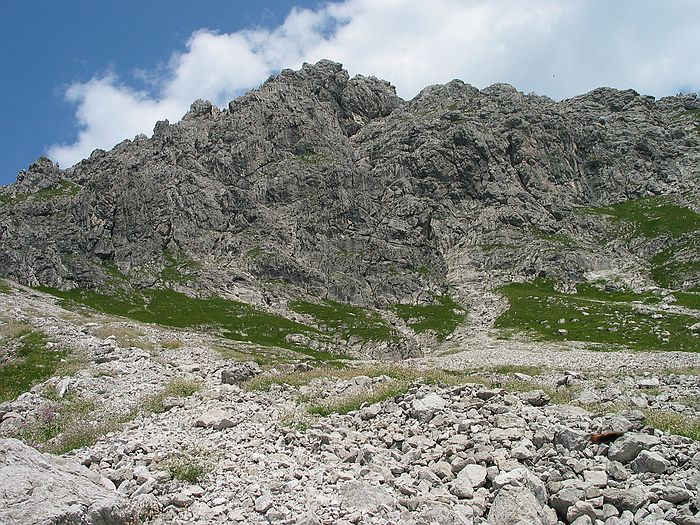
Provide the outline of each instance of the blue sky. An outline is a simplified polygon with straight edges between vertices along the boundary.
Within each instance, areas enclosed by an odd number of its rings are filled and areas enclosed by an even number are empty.
[[[74,119],[75,107],[63,98],[67,86],[113,70],[128,76],[131,85],[137,88],[145,87],[133,73],[139,70],[153,70],[165,63],[173,52],[184,50],[186,41],[195,30],[206,28],[227,32],[258,26],[273,27],[282,23],[293,6],[312,7],[318,5],[317,1],[279,0],[257,0],[253,2],[242,0],[118,0],[3,0],[0,12],[0,92],[4,101],[0,140],[0,185],[13,181],[20,170],[25,168],[54,144],[72,142],[76,137],[79,123]]]
[[[0,185],[13,181],[18,172],[46,152],[63,167],[70,166],[98,147],[106,149],[139,133],[150,134],[156,120],[166,118],[176,122],[195,98],[206,98],[221,106],[284,67],[296,67],[325,57],[342,62],[351,73],[371,74],[392,81],[403,98],[412,98],[423,86],[459,78],[480,88],[496,82],[508,82],[525,92],[534,91],[560,100],[600,86],[631,88],[656,97],[700,90],[700,23],[696,0],[433,0],[338,0],[334,1],[142,0],[3,0],[0,15],[0,94],[4,102],[0,142]]]

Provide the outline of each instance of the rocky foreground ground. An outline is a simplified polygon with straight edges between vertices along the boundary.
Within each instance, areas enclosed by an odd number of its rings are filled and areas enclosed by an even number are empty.
[[[243,523],[366,524],[632,524],[700,524],[700,442],[665,430],[698,437],[700,354],[593,352],[574,347],[552,347],[525,341],[496,341],[485,331],[473,336],[485,344],[465,344],[448,355],[413,360],[401,366],[354,361],[343,367],[297,362],[242,363],[214,337],[62,309],[45,295],[26,290],[0,295],[3,329],[21,324],[46,333],[48,349],[71,348],[63,370],[13,401],[0,404],[0,523],[179,524]],[[610,443],[591,443],[592,434],[615,432]]]

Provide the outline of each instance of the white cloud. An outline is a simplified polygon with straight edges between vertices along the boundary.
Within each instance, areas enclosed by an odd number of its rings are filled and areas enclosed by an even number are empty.
[[[534,91],[557,98],[566,98],[603,85],[636,90],[658,96],[673,94],[683,88],[700,89],[700,62],[694,58],[700,43],[700,18],[687,15],[695,11],[695,0],[617,0],[430,0],[344,0],[314,9],[293,9],[282,25],[271,30],[255,29],[220,34],[203,29],[192,34],[183,53],[175,54],[164,71],[140,72],[141,78],[148,78],[153,89],[151,94],[131,88],[112,73],[70,86],[65,99],[77,105],[76,118],[81,132],[73,144],[51,146],[49,156],[66,167],[89,155],[94,148],[108,148],[139,133],[150,133],[156,120],[167,118],[172,122],[180,119],[194,99],[206,98],[221,106],[282,68],[327,58],[342,62],[351,74],[359,73],[386,78],[396,85],[400,96],[411,98],[424,86],[460,78],[480,88],[496,82],[509,82],[525,92]]]

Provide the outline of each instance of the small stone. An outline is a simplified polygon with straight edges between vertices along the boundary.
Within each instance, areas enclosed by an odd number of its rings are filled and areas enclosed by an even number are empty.
[[[567,487],[560,490],[550,498],[550,506],[556,510],[561,516],[566,516],[568,508],[584,498],[584,491],[580,489],[572,487]]]
[[[482,486],[485,484],[487,476],[487,469],[480,465],[472,464],[468,464],[460,471],[457,477],[468,482],[472,488],[477,488]]]
[[[462,499],[472,498],[474,494],[474,490],[469,480],[462,478],[458,478],[453,481],[450,488],[450,493],[459,498]]]
[[[221,380],[223,384],[239,384],[248,380],[263,372],[257,362],[251,361],[246,362],[239,362],[229,366],[229,367],[221,372]]]
[[[588,435],[580,431],[565,427],[560,427],[555,435],[555,443],[561,445],[568,450],[573,450],[580,451],[586,448],[588,441]]]
[[[621,489],[613,488],[608,488],[603,492],[605,502],[614,505],[618,510],[623,511],[627,510],[632,512],[636,511],[648,502],[649,498],[647,494],[640,488]]]
[[[441,410],[447,405],[447,401],[435,393],[430,393],[422,398],[413,400],[410,413],[413,418],[424,421],[430,419],[437,412]]]
[[[476,392],[477,397],[482,400],[488,400],[502,393],[504,391],[501,389],[481,389]]]
[[[218,408],[214,408],[204,413],[196,420],[195,425],[197,427],[212,428],[216,430],[220,430],[237,426],[229,417],[228,413],[222,409]]]
[[[648,389],[654,388],[658,388],[660,386],[660,382],[658,378],[644,378],[639,380],[637,384],[639,388]]]
[[[609,476],[618,481],[623,481],[629,479],[629,473],[622,463],[618,461],[612,461],[608,467],[608,472]]]
[[[255,499],[254,507],[256,512],[264,514],[273,506],[273,502],[270,493],[265,493]]]
[[[538,501],[534,494],[524,487],[513,486],[509,485],[504,487],[498,491],[489,511],[488,516],[488,523],[491,525],[544,525],[544,510],[542,505]]]
[[[550,402],[550,397],[542,390],[534,390],[521,394],[521,399],[532,406],[539,407],[546,405]]]
[[[684,502],[690,500],[692,494],[686,489],[681,487],[673,486],[666,486],[662,491],[661,498],[674,504],[679,504]]]
[[[192,504],[193,500],[190,496],[182,493],[178,493],[170,498],[170,503],[177,507],[186,507]]]
[[[580,516],[573,521],[572,520],[571,525],[592,525],[593,522],[590,516],[585,514]]]
[[[637,473],[650,472],[660,474],[666,471],[670,464],[668,460],[658,453],[644,450],[639,453],[639,455],[630,464],[633,471]]]
[[[612,461],[618,461],[624,464],[633,460],[642,451],[660,443],[659,438],[648,434],[628,433],[615,441],[610,447],[608,454],[608,458]]]
[[[583,472],[583,476],[585,481],[596,487],[603,487],[607,486],[608,482],[608,477],[605,471],[599,470],[589,470]]]
[[[596,519],[596,511],[591,502],[587,501],[578,501],[568,508],[566,514],[567,521],[571,523],[575,521],[582,516],[587,516],[589,519],[589,524]]]
[[[378,416],[381,412],[381,403],[375,403],[371,405],[366,407],[365,407],[360,410],[359,415],[362,420],[369,420],[374,418]]]

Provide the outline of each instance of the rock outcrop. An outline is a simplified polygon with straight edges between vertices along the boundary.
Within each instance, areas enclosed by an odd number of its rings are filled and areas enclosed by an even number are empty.
[[[103,476],[71,460],[41,453],[15,439],[0,439],[0,522],[16,525],[48,525],[60,523],[78,523],[88,525],[124,525],[134,523],[137,518],[136,510],[124,497],[115,490],[113,483]]]

